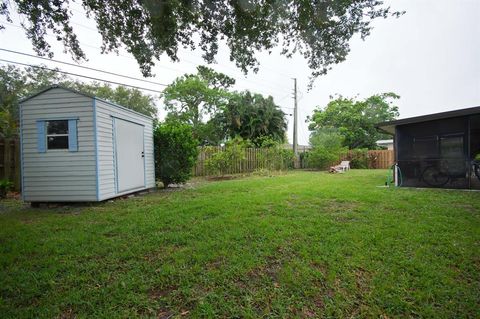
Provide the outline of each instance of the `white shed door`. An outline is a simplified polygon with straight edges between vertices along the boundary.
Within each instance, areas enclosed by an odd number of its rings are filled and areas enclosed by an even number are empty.
[[[115,131],[116,162],[117,184],[118,193],[145,187],[145,181],[144,148],[144,126],[120,119],[114,119]]]

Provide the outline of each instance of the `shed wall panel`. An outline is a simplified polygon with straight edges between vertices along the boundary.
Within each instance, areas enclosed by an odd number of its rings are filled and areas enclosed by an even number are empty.
[[[103,200],[121,195],[121,193],[116,193],[115,158],[114,139],[113,118],[117,118],[137,123],[144,126],[144,140],[145,162],[145,189],[155,187],[154,167],[153,146],[153,126],[152,119],[128,110],[97,99],[95,103],[97,140],[98,168],[99,200]]]
[[[53,88],[21,103],[22,150],[23,164],[23,196],[25,201],[96,201],[96,172],[93,118],[93,99],[61,88]],[[60,118],[78,118],[78,152],[71,152],[64,150],[48,150],[44,153],[39,153],[37,147],[37,135],[36,124],[37,120],[59,119]]]

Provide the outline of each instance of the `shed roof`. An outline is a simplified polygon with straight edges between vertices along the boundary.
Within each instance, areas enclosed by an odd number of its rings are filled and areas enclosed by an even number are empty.
[[[149,119],[152,119],[152,117],[117,104],[98,97],[79,91],[63,86],[56,84],[55,84],[44,89],[30,96],[24,98],[19,101],[19,103],[22,103],[48,91],[52,89],[57,88],[63,89],[68,91],[94,99],[99,100],[103,102],[111,105],[128,111],[138,115],[141,116],[145,117]]]
[[[425,122],[435,120],[451,118],[472,115],[476,114],[480,114],[480,106],[475,106],[477,107],[473,107],[456,110],[450,111],[419,116],[396,120],[378,123],[375,127],[387,133],[394,135],[396,126],[401,125],[417,123]]]

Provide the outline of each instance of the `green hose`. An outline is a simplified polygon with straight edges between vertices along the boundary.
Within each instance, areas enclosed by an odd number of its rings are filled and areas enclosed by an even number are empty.
[[[397,186],[399,187],[402,186],[403,182],[403,178],[400,167],[396,164],[395,164],[391,166],[390,170],[387,174],[387,179],[385,183],[385,186],[390,186],[390,184],[394,182],[395,170],[396,169],[397,169],[399,182]]]

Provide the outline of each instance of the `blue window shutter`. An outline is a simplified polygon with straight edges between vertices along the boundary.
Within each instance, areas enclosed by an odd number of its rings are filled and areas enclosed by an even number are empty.
[[[46,153],[46,142],[45,125],[45,121],[38,121],[36,122],[37,128],[37,146],[38,152],[44,153],[45,151]]]
[[[78,151],[78,147],[77,130],[77,120],[75,119],[72,119],[68,120],[68,130],[69,138],[68,136],[69,151],[74,152]]]

